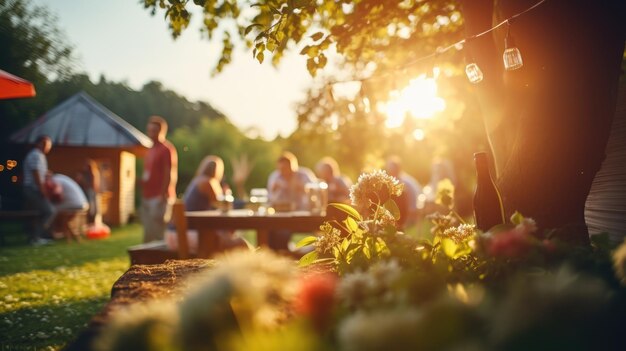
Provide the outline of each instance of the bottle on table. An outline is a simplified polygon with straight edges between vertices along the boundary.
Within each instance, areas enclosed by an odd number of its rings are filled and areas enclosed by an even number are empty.
[[[500,193],[490,174],[487,154],[484,152],[479,152],[474,154],[477,176],[477,182],[473,200],[475,221],[477,228],[485,232],[497,225],[505,223],[505,218],[503,205]]]

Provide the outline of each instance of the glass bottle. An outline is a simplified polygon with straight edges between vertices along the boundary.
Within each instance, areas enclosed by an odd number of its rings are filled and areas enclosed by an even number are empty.
[[[504,210],[501,197],[496,185],[490,174],[487,155],[485,152],[479,152],[474,154],[477,174],[477,184],[473,199],[474,211],[474,215],[477,228],[485,232],[496,225],[505,223]]]

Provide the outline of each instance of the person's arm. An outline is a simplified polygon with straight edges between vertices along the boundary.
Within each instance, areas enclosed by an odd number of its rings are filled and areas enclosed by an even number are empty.
[[[48,192],[47,192],[43,181],[41,181],[41,178],[37,169],[33,169],[32,171],[32,175],[35,182],[36,186],[44,197],[48,198],[49,196]]]
[[[173,147],[168,147],[166,144],[162,156],[162,163],[161,167],[162,177],[162,181],[160,185],[160,191],[161,197],[166,201],[169,197],[169,187],[171,183],[176,181],[177,169],[174,168],[177,166],[177,156]]]

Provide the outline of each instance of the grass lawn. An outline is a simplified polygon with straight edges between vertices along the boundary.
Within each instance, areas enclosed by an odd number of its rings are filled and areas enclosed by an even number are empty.
[[[34,247],[26,245],[23,237],[17,237],[19,244],[9,242],[0,248],[0,350],[54,350],[60,348],[75,338],[88,322],[108,301],[112,284],[130,267],[126,248],[141,242],[141,226],[135,223],[127,226],[113,229],[110,237],[106,239],[67,244],[64,240],[59,240],[48,246]]]

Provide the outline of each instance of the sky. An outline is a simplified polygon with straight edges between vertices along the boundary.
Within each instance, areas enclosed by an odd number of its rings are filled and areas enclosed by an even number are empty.
[[[102,74],[109,80],[126,82],[132,89],[139,89],[152,79],[163,83],[164,87],[174,91],[192,101],[204,100],[226,115],[230,121],[243,130],[255,126],[264,138],[272,139],[278,135],[287,136],[297,127],[295,105],[304,98],[306,88],[312,84],[312,79],[306,70],[306,58],[299,55],[297,49],[285,56],[278,68],[271,67],[268,61],[260,65],[245,48],[235,52],[233,62],[219,75],[211,78],[211,71],[221,54],[221,46],[218,40],[215,44],[200,36],[201,18],[193,16],[190,26],[174,41],[169,32],[162,12],[153,16],[136,0],[34,0],[36,4],[46,6],[58,19],[57,25],[74,48],[79,64],[78,69],[85,72],[96,82]]]

